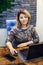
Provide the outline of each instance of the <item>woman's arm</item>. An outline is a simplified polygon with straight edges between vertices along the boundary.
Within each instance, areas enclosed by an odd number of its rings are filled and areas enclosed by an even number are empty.
[[[33,40],[23,43],[20,44],[16,47],[21,47],[26,46],[33,43],[39,43],[39,37],[34,27],[32,26],[31,34],[33,39]]]
[[[6,40],[6,44],[10,51],[12,55],[16,52],[16,53],[18,52],[14,49],[12,44],[15,39],[14,37],[15,31],[12,29],[10,32],[10,33],[7,38]]]
[[[35,28],[33,26],[32,28],[32,32],[31,30],[33,41],[33,43],[39,43],[39,37],[38,33],[37,33]]]
[[[17,52],[13,47],[11,42],[9,40],[6,44],[10,51],[13,56],[16,51],[17,54]]]
[[[8,50],[13,49],[12,43],[9,41],[6,43],[6,46],[10,49]]]
[[[27,41],[29,42],[22,43],[16,46],[19,47],[23,47],[33,43],[33,41]]]

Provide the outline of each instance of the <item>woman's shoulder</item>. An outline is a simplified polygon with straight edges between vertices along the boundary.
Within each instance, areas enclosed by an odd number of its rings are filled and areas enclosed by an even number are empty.
[[[11,31],[16,30],[16,26],[13,26],[11,29]]]
[[[22,31],[22,29],[17,27],[18,26],[12,26],[14,27],[10,30],[13,31],[20,31],[18,32]],[[26,29],[30,29],[30,30],[34,28],[34,27],[35,26],[31,25]]]
[[[30,28],[33,28],[35,26],[31,25],[30,24]]]
[[[29,30],[30,28],[30,30],[34,28],[33,24],[32,26],[31,24],[28,28]]]
[[[16,26],[12,26],[14,27],[10,30],[13,31],[17,32],[22,30]]]

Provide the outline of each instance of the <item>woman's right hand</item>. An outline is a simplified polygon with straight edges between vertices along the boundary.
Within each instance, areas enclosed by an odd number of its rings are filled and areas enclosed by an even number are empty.
[[[11,47],[10,51],[13,56],[15,53],[17,53],[16,49],[12,48]]]

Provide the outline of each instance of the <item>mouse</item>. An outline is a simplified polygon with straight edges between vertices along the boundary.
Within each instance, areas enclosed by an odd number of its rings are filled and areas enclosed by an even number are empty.
[[[13,56],[18,56],[18,53],[14,52]]]

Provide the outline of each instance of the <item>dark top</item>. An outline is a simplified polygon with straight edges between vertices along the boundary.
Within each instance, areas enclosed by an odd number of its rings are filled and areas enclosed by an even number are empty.
[[[11,30],[9,35],[8,36],[6,41],[10,41],[11,43],[16,40],[16,41],[18,44],[26,42],[33,40],[34,43],[38,43],[39,41],[39,37],[34,27],[32,26],[34,25],[30,25],[27,29],[18,28],[14,28]]]

